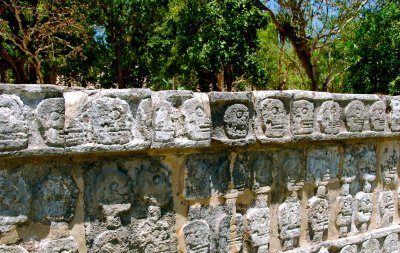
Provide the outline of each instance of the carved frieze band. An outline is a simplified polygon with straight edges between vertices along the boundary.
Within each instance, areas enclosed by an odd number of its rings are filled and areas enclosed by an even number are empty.
[[[96,151],[135,150],[153,148],[167,148],[206,147],[211,145],[212,141],[232,145],[245,145],[257,142],[264,143],[277,143],[304,140],[328,140],[358,138],[400,136],[400,97],[365,95],[336,94],[300,91],[269,91],[218,93],[196,93],[189,91],[168,91],[152,92],[146,89],[118,90],[69,90],[54,86],[50,86],[38,91],[39,86],[29,85],[17,88],[17,86],[0,84],[0,155],[24,153],[51,153],[56,154],[89,152]]]

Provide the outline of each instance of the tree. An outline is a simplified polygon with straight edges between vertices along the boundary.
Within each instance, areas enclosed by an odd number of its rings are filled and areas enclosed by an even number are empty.
[[[400,66],[400,9],[398,1],[385,1],[377,6],[372,6],[363,13],[363,17],[357,24],[357,28],[354,33],[348,36],[347,41],[344,46],[344,56],[349,60],[350,64],[345,79],[348,86],[346,91],[361,93],[367,93],[400,94],[400,76],[399,72]]]
[[[78,4],[73,0],[54,1],[50,0],[3,0],[2,11],[0,22],[0,55],[2,72],[8,69],[12,70],[16,78],[16,83],[32,82],[47,83],[54,83],[57,75],[58,69],[67,58],[77,55],[81,50],[81,46],[85,38],[85,29],[76,19]]]
[[[330,67],[324,71],[320,67],[322,58],[329,61],[330,47],[334,41],[340,37],[341,33],[359,14],[362,9],[368,2],[368,0],[355,0],[351,1],[345,0],[287,0],[265,1],[258,1],[260,7],[270,14],[271,19],[283,41],[288,40],[291,44],[310,82],[310,90],[317,90],[321,89],[326,91],[337,69],[337,65],[327,64],[322,64]]]
[[[227,90],[231,90],[236,80],[243,79],[252,80],[263,76],[262,70],[258,69],[255,53],[258,45],[257,40],[257,30],[267,25],[267,16],[262,13],[251,0],[225,0],[217,1],[195,0],[175,0],[170,3],[169,14],[161,26],[160,25],[149,42],[149,49],[152,68],[151,74],[153,83],[161,82],[170,85],[183,85],[187,88],[196,89],[198,82],[200,91],[209,91],[211,86],[213,90],[223,90],[226,83]]]

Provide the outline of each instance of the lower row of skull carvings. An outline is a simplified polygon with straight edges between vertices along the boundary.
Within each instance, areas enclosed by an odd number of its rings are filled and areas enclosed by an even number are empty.
[[[249,208],[244,215],[237,213],[233,215],[231,210],[221,206],[211,207],[192,208],[189,212],[189,221],[183,226],[182,230],[184,234],[185,247],[187,253],[210,252],[231,252],[229,251],[240,252],[244,246],[251,252],[268,252],[270,240],[270,210],[266,205]],[[300,227],[300,203],[293,199],[289,199],[279,207],[278,214],[281,244],[283,251],[290,250],[299,247]],[[383,252],[397,252],[399,242],[397,234],[391,234],[384,239],[383,248]],[[372,250],[372,252],[379,252],[380,244],[377,239],[370,239],[360,245],[363,250]],[[319,227],[323,229],[327,229],[328,217],[320,220],[317,226],[311,224],[311,227]],[[349,245],[342,248],[341,252],[359,252],[356,245]],[[315,203],[313,207],[318,209],[325,208],[324,204],[319,203]],[[319,219],[317,214],[314,218]],[[191,212],[198,213],[191,215]],[[314,223],[311,219],[310,223]]]

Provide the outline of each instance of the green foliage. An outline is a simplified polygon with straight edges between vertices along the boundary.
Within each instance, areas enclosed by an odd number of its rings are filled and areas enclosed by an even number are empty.
[[[359,93],[384,93],[399,94],[399,83],[398,78],[400,66],[400,8],[398,4],[392,2],[385,5],[381,8],[367,10],[364,14],[363,18],[359,21],[357,29],[349,42],[347,42],[346,48],[350,62],[350,66],[346,78],[346,82],[349,86],[348,91]]]
[[[188,85],[195,89],[198,82],[202,83],[206,86],[216,83],[216,76],[222,71],[228,72],[229,66],[232,66],[233,79],[245,75],[248,80],[262,76],[254,56],[257,46],[257,30],[266,25],[267,18],[250,0],[226,0],[216,1],[194,0],[175,0],[170,3],[169,14],[162,25],[156,29],[156,32],[149,42],[150,56],[152,67],[152,82],[156,84],[165,77],[174,81],[177,86]]]

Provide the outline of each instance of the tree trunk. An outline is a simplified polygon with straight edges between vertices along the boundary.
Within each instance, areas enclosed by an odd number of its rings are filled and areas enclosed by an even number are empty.
[[[199,90],[202,92],[210,92],[210,83],[208,79],[208,73],[200,72],[198,73],[199,77]]]
[[[49,71],[45,77],[44,75],[44,79],[45,83],[50,84],[56,84],[57,80],[58,71],[58,67],[55,65],[53,65]]]
[[[127,87],[126,86],[124,82],[123,75],[123,68],[121,59],[122,55],[122,51],[119,49],[117,49],[116,52],[116,59],[117,77],[118,87],[119,89],[123,89]]]
[[[222,66],[220,71],[218,75],[217,75],[218,91],[224,91],[224,77],[225,73],[224,71],[224,67]]]
[[[231,92],[232,91],[233,75],[232,77],[233,68],[232,64],[229,64],[228,67],[228,76],[227,87],[227,91]]]

